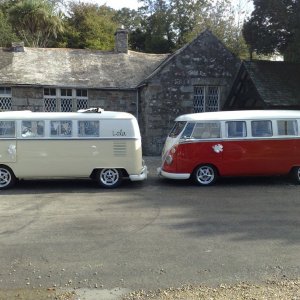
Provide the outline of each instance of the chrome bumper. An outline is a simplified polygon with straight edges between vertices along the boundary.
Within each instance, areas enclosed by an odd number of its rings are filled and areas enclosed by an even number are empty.
[[[142,169],[141,173],[137,175],[133,174],[135,175],[129,175],[129,179],[132,181],[141,181],[147,179],[148,171],[148,169],[146,165],[142,168]]]

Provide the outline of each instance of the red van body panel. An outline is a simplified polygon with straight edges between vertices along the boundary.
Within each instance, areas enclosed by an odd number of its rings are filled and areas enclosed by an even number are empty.
[[[169,165],[165,163],[162,169],[167,172],[172,173],[188,173],[192,174],[195,168],[202,164],[211,164],[215,166],[221,176],[226,176],[277,175],[289,173],[293,166],[300,165],[300,154],[295,150],[300,148],[300,139],[276,139],[256,140],[252,140],[200,141],[187,142],[179,143],[176,147],[176,151],[173,155],[173,162]],[[217,153],[212,147],[216,145],[223,145],[223,151]]]
[[[291,174],[296,183],[300,184],[300,111],[290,110],[250,110],[248,111],[226,111],[195,113],[178,116],[173,127],[166,140],[162,154],[162,165],[158,170],[158,174],[171,179],[187,179],[191,177],[196,184],[203,185],[213,184],[219,176],[266,176]]]

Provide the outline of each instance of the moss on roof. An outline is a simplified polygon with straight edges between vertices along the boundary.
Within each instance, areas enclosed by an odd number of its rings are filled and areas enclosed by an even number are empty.
[[[76,49],[48,48],[25,48],[25,52],[12,52],[0,47],[0,84],[15,85],[59,86],[73,87],[130,89],[134,88],[154,71],[168,56],[168,54],[149,54],[130,51],[126,54],[122,53],[106,52],[94,50]]]

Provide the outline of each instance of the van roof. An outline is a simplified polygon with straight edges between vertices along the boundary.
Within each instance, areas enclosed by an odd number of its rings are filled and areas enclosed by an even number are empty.
[[[227,111],[209,112],[199,113],[185,114],[177,117],[174,121],[207,121],[212,120],[210,121],[233,120],[247,120],[270,119],[300,119],[300,110],[244,110],[242,111]]]
[[[135,118],[132,114],[124,112],[106,111],[102,111],[98,113],[90,112],[32,112],[28,110],[21,111],[10,111],[0,112],[0,119],[9,119],[13,120],[18,119],[39,119],[44,120],[51,119],[133,119]]]

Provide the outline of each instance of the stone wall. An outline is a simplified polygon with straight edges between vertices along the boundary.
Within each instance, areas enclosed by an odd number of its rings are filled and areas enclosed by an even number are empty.
[[[176,53],[147,81],[145,86],[141,89],[141,108],[140,121],[143,140],[144,154],[149,155],[160,155],[166,137],[174,123],[174,119],[179,115],[193,112],[194,86],[218,86],[220,90],[220,109],[227,97],[239,64],[239,60],[220,43],[209,31],[206,31],[190,44]]]
[[[137,111],[138,107],[137,102],[137,91],[135,90],[89,90],[88,95],[89,93],[89,107],[100,107],[106,110],[115,111],[123,111],[131,113],[137,117]]]
[[[13,87],[12,90],[12,110],[26,110],[39,111],[43,111],[44,107],[43,98],[43,88],[31,87]]]
[[[137,102],[137,90],[127,90],[123,91],[111,90],[88,90],[89,107],[100,107],[106,110],[119,111],[124,111],[129,112],[136,116],[138,107]],[[44,111],[43,88],[31,87],[12,87],[12,110],[25,110],[40,111]]]

